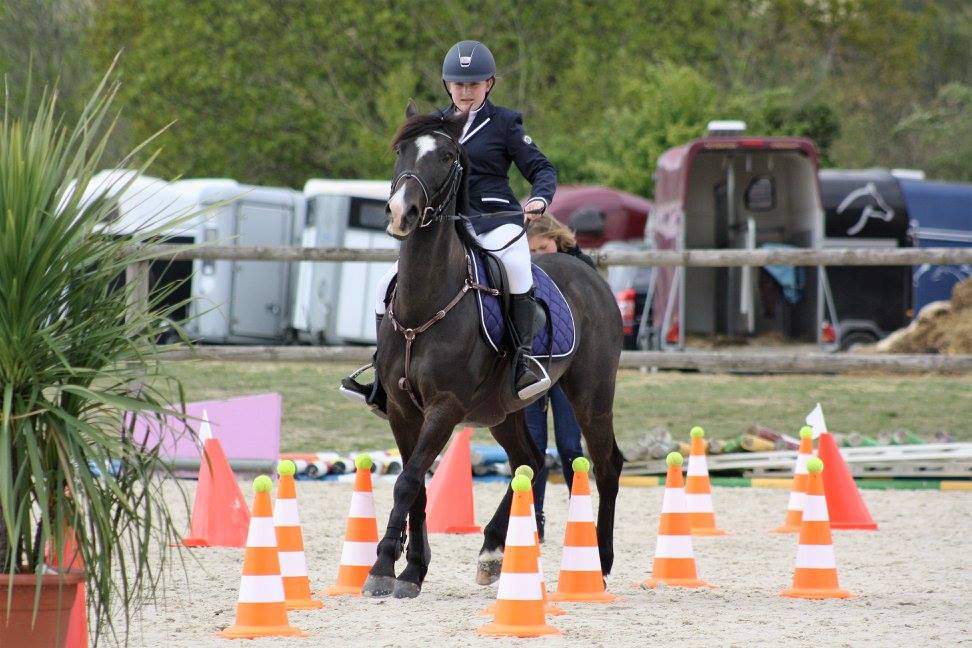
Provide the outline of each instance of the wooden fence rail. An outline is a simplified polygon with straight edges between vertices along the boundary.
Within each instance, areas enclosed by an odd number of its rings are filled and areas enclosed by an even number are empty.
[[[885,266],[929,264],[936,265],[951,265],[972,264],[972,248],[829,249],[793,249],[648,251],[589,251],[598,267],[617,266],[650,266],[727,267],[778,265],[811,266]],[[200,246],[158,245],[145,247],[146,258],[179,259],[338,262],[389,262],[398,259],[398,249],[370,249],[240,246]]]
[[[972,355],[896,354],[878,355],[835,354],[784,350],[771,352],[720,351],[716,352],[689,351],[685,352],[622,351],[620,366],[626,368],[688,369],[710,372],[797,373],[839,373],[869,371],[902,374],[937,372],[958,373],[972,373]],[[225,361],[328,362],[369,362],[372,356],[374,347],[274,346],[197,346],[167,352],[165,358],[171,360],[195,359]]]

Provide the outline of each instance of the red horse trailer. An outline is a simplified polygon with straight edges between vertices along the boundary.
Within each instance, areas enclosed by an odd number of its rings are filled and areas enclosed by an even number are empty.
[[[646,223],[652,202],[637,195],[614,189],[598,186],[565,185],[558,188],[549,209],[552,214],[576,233],[579,245],[584,248],[600,248],[605,242],[614,241],[642,242],[644,237]]]
[[[646,235],[658,250],[713,249],[755,249],[763,247],[821,248],[823,215],[818,180],[818,153],[812,140],[796,137],[756,137],[745,135],[743,122],[712,122],[706,136],[662,153],[657,164],[654,202]],[[757,267],[713,268],[659,267],[653,291],[652,325],[646,347],[660,349],[684,349],[687,335],[741,337],[772,333],[786,340],[821,341],[818,322],[822,321],[826,279],[820,269],[777,266],[761,269]]]

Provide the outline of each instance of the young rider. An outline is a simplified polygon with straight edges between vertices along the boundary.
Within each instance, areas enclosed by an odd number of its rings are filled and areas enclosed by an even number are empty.
[[[469,219],[476,238],[486,249],[495,250],[516,239],[512,244],[495,253],[505,267],[511,293],[510,316],[518,345],[514,378],[515,390],[520,398],[529,398],[549,387],[549,378],[534,369],[533,363],[524,357],[531,352],[535,323],[535,306],[529,245],[526,236],[521,236],[525,221],[538,219],[552,200],[556,187],[556,171],[525,130],[520,113],[491,103],[487,98],[496,83],[496,67],[493,55],[483,43],[468,40],[457,43],[447,52],[442,65],[442,81],[452,101],[451,105],[441,111],[466,114],[466,121],[460,140],[469,158],[468,184],[471,210],[480,214]],[[374,385],[362,385],[348,377],[342,381],[343,392],[354,399],[364,396],[373,409],[384,410],[384,393],[377,376]],[[508,173],[512,163],[532,186],[531,196],[522,212],[509,184]],[[379,283],[376,312],[379,329],[385,310],[384,298],[387,288],[397,269],[397,263]],[[495,216],[490,215],[510,211],[517,213]]]

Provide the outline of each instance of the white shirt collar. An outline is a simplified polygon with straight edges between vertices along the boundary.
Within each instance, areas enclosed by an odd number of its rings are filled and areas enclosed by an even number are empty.
[[[475,120],[478,113],[483,107],[485,105],[485,101],[478,109],[469,111],[468,116],[461,135],[460,139],[463,139],[466,135],[470,127]]]

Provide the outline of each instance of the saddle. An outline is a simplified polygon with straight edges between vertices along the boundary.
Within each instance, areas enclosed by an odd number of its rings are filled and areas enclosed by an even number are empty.
[[[568,357],[575,349],[575,327],[572,312],[563,295],[551,278],[537,264],[532,264],[535,296],[538,310],[536,332],[534,337],[531,356],[535,359],[545,358],[549,359]],[[499,297],[481,291],[476,293],[482,333],[486,342],[500,354],[513,347],[508,333],[511,328],[508,320],[509,304],[509,289],[505,271],[499,259],[485,250],[466,250],[472,264],[473,280],[500,291]]]
[[[467,248],[466,252],[472,269],[472,278],[475,282],[498,291],[498,296],[476,290],[475,296],[480,322],[480,329],[485,341],[498,353],[505,354],[512,350],[513,344],[509,331],[513,328],[508,321],[510,299],[509,284],[504,267],[495,255],[487,251]],[[575,326],[571,310],[560,290],[549,276],[537,264],[532,264],[532,269],[537,310],[537,323],[531,358],[560,359],[572,354],[575,347]],[[391,281],[385,296],[385,304],[389,304],[398,276]]]

